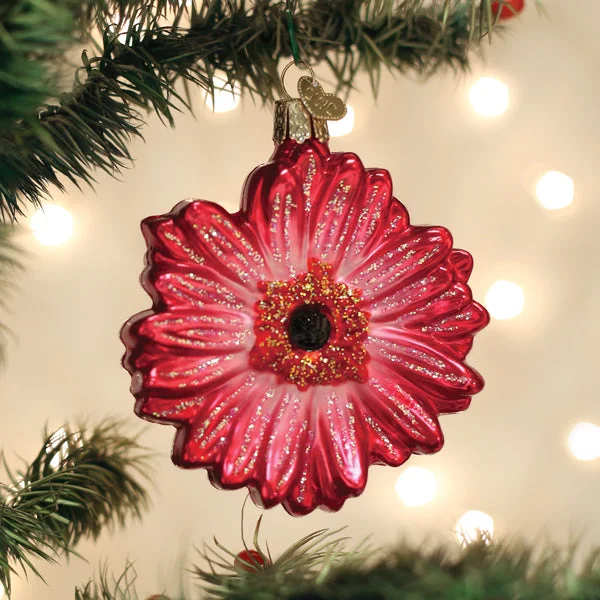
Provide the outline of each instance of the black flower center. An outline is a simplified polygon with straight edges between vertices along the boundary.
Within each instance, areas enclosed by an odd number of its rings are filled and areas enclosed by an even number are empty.
[[[329,339],[331,332],[331,325],[327,316],[320,307],[313,305],[299,307],[291,314],[289,328],[289,338],[293,347],[308,351],[317,350],[323,347]]]

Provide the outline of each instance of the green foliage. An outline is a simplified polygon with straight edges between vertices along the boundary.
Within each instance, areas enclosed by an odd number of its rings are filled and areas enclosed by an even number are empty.
[[[38,557],[52,562],[60,552],[72,553],[74,545],[83,537],[97,538],[103,529],[125,524],[128,517],[140,517],[143,510],[148,506],[149,498],[142,482],[148,475],[148,455],[136,440],[122,434],[122,424],[112,420],[107,420],[91,429],[83,427],[72,430],[66,427],[46,435],[42,448],[32,463],[17,471],[11,471],[3,459],[10,482],[0,486],[0,583],[10,593],[10,578],[17,565],[39,574],[31,559]]]
[[[12,126],[20,119],[32,120],[39,106],[49,98],[56,90],[56,82],[51,64],[62,59],[65,50],[72,41],[76,23],[69,6],[74,0],[53,1],[45,0],[14,0],[1,4],[0,9],[0,111],[0,132]]]
[[[276,589],[278,594],[282,597],[312,583],[324,581],[337,565],[343,564],[348,566],[355,563],[363,557],[360,547],[348,552],[345,548],[349,538],[336,537],[340,531],[320,530],[312,533],[293,544],[274,560],[268,548],[262,549],[259,542],[259,532],[262,516],[257,523],[254,534],[253,547],[261,558],[261,564],[253,560],[236,562],[237,552],[227,549],[214,538],[215,548],[205,545],[199,556],[208,564],[208,569],[197,566],[194,570],[209,598],[242,598],[247,591],[249,585],[261,588]],[[249,550],[248,545],[242,536],[243,549]]]
[[[28,44],[16,53],[8,46],[0,46],[0,64],[17,56],[28,60],[20,90],[7,90],[0,104],[29,111],[39,103],[36,120],[21,120],[0,135],[0,218],[16,218],[29,202],[37,205],[52,185],[61,189],[64,181],[92,183],[95,167],[116,175],[131,159],[127,146],[132,137],[140,135],[145,111],[153,110],[170,125],[175,111],[192,104],[189,95],[182,97],[174,88],[178,79],[212,92],[215,70],[223,71],[229,81],[237,81],[242,89],[266,101],[278,95],[280,59],[292,56],[284,11],[287,3],[269,0],[206,0],[189,9],[183,0],[136,1],[104,0],[85,2],[76,11],[69,0],[12,0],[19,6],[70,8],[72,17],[80,27],[79,37],[88,43],[72,89],[53,101],[38,103],[45,92],[51,97],[45,72],[70,32],[68,19],[51,14],[38,34],[35,23],[27,21]],[[375,91],[383,68],[396,72],[412,71],[429,75],[443,66],[466,70],[472,42],[490,33],[494,24],[489,0],[442,0],[426,5],[420,0],[406,0],[398,6],[396,0],[308,0],[292,2],[296,35],[303,59],[313,64],[324,62],[332,68],[339,90],[348,91],[360,70],[368,72]],[[95,47],[89,36],[92,21],[102,31],[101,42]],[[38,55],[32,49],[38,44],[56,50]],[[9,14],[0,13],[0,31],[5,27]],[[14,108],[8,120],[17,116]],[[164,25],[167,12],[170,24]],[[27,99],[20,98],[31,89]]]
[[[12,226],[0,223],[0,309],[7,309],[6,302],[15,272],[22,269],[22,264],[18,258],[19,250],[12,240],[14,229]],[[4,363],[5,357],[4,347],[6,338],[9,333],[9,329],[0,320],[0,366]]]
[[[311,549],[307,538],[296,544],[303,547],[296,553],[297,563],[293,565],[294,555],[288,556],[284,563],[276,561],[254,572],[246,572],[232,567],[234,557],[229,555],[229,563],[222,566],[221,575],[211,569],[209,597],[227,600],[598,600],[600,596],[600,551],[594,551],[580,561],[582,566],[575,568],[575,547],[562,550],[548,548],[544,550],[522,543],[500,543],[482,539],[460,550],[454,544],[450,547],[426,548],[404,544],[390,551],[351,553],[336,552],[334,561],[329,551],[323,551],[323,543],[334,545],[333,533],[319,532],[312,535],[321,545]],[[76,600],[137,600],[134,584],[135,572],[130,564],[118,580],[111,580],[104,569],[98,583],[91,582],[76,591]],[[206,572],[195,568],[205,585],[207,581]],[[185,598],[206,598],[203,592]],[[212,567],[218,566],[212,559]]]

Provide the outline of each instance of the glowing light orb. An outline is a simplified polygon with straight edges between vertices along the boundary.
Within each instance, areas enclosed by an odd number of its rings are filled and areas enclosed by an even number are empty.
[[[491,516],[481,511],[471,510],[461,516],[456,525],[455,529],[455,533],[459,542],[464,546],[474,542],[484,540],[489,543],[494,535],[494,522]]]
[[[590,461],[600,458],[600,427],[592,423],[586,422],[581,422],[574,426],[568,437],[568,445],[571,452],[576,459],[582,461]]]
[[[51,246],[59,245],[66,242],[72,237],[73,231],[73,219],[71,214],[65,209],[59,206],[52,204],[45,204],[33,214],[30,220],[30,225],[35,236],[41,244]]]
[[[517,317],[523,310],[525,301],[523,289],[518,285],[510,281],[503,280],[499,280],[491,286],[485,296],[484,301],[486,307],[494,318],[500,320],[505,320]]]
[[[227,81],[226,77],[217,75],[213,77],[214,97],[208,91],[205,96],[205,105],[216,113],[223,113],[232,111],[239,105],[241,97],[241,89],[237,83],[232,84]]]
[[[501,81],[488,77],[482,77],[472,86],[469,95],[470,102],[474,110],[480,115],[486,117],[490,117],[499,116],[507,110],[509,103],[509,94],[508,87]]]
[[[420,506],[429,503],[434,499],[437,489],[437,485],[435,476],[431,471],[420,467],[410,466],[399,476],[396,482],[396,491],[401,501],[408,507]]]
[[[351,105],[347,105],[347,110],[346,115],[341,119],[337,121],[327,121],[329,133],[331,137],[340,137],[350,133],[353,129],[355,122],[355,112]]]
[[[536,186],[536,195],[539,203],[548,210],[556,210],[564,208],[568,206],[573,202],[574,194],[574,187],[573,180],[567,175],[563,173],[555,171],[547,171],[539,180]]]

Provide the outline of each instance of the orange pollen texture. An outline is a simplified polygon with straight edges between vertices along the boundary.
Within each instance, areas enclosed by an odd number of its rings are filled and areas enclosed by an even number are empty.
[[[307,272],[287,281],[261,281],[258,288],[265,294],[255,305],[256,318],[254,327],[256,342],[250,353],[250,364],[254,369],[274,372],[303,391],[313,385],[329,385],[350,381],[365,382],[368,377],[367,364],[370,358],[363,344],[368,334],[369,313],[361,310],[362,298],[361,290],[349,288],[346,284],[334,281],[331,265],[314,259],[309,259]],[[331,332],[325,345],[317,350],[304,350],[293,346],[289,335],[290,317],[295,311],[305,306],[317,307],[330,320]]]

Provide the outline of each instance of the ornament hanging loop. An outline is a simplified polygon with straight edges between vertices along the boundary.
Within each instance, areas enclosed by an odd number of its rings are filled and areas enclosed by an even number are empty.
[[[298,62],[292,61],[287,64],[283,69],[281,73],[280,78],[281,87],[287,100],[291,100],[292,97],[287,90],[285,84],[285,76],[290,67],[295,66],[299,67],[304,66],[309,71],[311,78],[313,82],[316,80],[314,71],[310,65],[304,60],[299,60]]]
[[[299,54],[299,48],[295,33],[295,29],[293,19],[291,4],[290,0],[286,0],[286,7],[284,12],[286,19],[288,32],[290,39],[290,43],[294,62],[297,66],[301,61]]]

